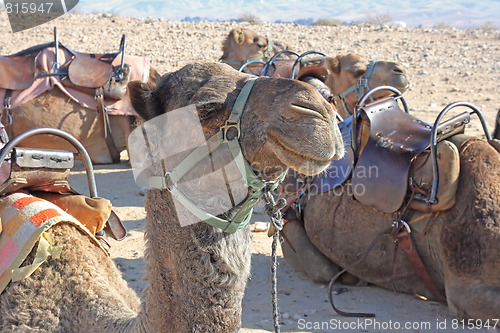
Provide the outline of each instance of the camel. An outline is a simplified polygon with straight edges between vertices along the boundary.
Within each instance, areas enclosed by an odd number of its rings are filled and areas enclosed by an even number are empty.
[[[403,66],[395,62],[387,61],[371,61],[362,55],[354,53],[336,55],[335,57],[329,56],[323,58],[313,59],[311,63],[306,65],[298,71],[296,79],[311,84],[328,100],[333,104],[336,110],[343,119],[352,114],[355,105],[361,96],[369,90],[382,85],[394,87],[403,93],[410,87],[409,78]],[[290,78],[295,60],[276,60],[275,64],[279,64],[269,76]],[[389,91],[382,90],[374,93],[373,98],[377,99],[389,95]]]
[[[354,53],[342,54],[333,57],[325,57],[326,79],[323,71],[319,73],[309,73],[299,79],[316,87],[325,98],[329,98],[342,118],[347,118],[352,112],[354,106],[362,94],[375,87],[383,85],[393,86],[404,93],[410,86],[410,82],[403,66],[395,62],[383,61],[372,62],[362,55]],[[274,54],[284,50],[293,50],[288,44],[272,40],[272,46],[269,39],[259,35],[252,30],[240,28],[233,28],[223,42],[221,61],[230,65],[237,70],[248,61],[259,60],[265,63],[269,61]],[[342,94],[347,91],[367,73],[371,63],[373,63],[373,72],[367,74],[367,86],[362,86],[363,92],[358,89],[343,96]],[[260,75],[262,66],[257,64],[248,66],[244,70],[252,74]],[[372,96],[376,99],[388,95],[387,91],[381,91]],[[281,58],[293,58],[293,54],[283,53]],[[278,75],[282,77],[290,77],[290,72],[285,75]],[[291,66],[287,69],[291,71]]]
[[[457,146],[460,159],[460,172],[455,204],[449,209],[440,212],[435,219],[428,215],[419,223],[412,224],[417,218],[407,220],[410,224],[412,238],[420,256],[439,292],[445,296],[451,315],[460,319],[496,319],[500,312],[500,219],[500,154],[487,141],[461,134],[448,139]],[[378,286],[400,292],[421,295],[428,299],[437,299],[418,277],[407,257],[400,251],[394,266],[394,239],[389,235],[382,236],[368,255],[358,263],[354,265],[379,233],[390,226],[394,220],[393,215],[362,204],[353,197],[353,186],[348,182],[331,191],[306,197],[302,215],[297,218],[291,218],[282,230],[282,247],[285,259],[294,269],[302,272],[315,282],[326,283],[343,268],[347,268],[348,275],[343,283],[355,284],[359,279]]]
[[[122,53],[125,40],[123,36],[119,53],[101,54],[87,54],[74,51],[59,43],[54,42],[37,45],[8,56],[0,56],[0,70],[3,74],[0,83],[0,99],[4,101],[5,107],[2,121],[11,137],[26,130],[37,127],[53,127],[62,129],[74,136],[87,148],[93,162],[101,164],[119,161],[119,152],[126,148],[126,140],[131,131],[137,117],[131,105],[126,90],[127,83],[132,80],[142,80],[154,83],[159,75],[149,64],[149,59]],[[36,148],[72,149],[64,140],[51,136],[35,136],[21,143],[24,146]],[[108,116],[110,129],[106,128],[104,120]],[[107,112],[100,111],[103,107]]]
[[[183,227],[179,224],[171,193],[167,190],[149,189],[145,203],[147,213],[145,271],[148,286],[143,293],[141,302],[127,285],[114,263],[85,236],[70,224],[58,224],[49,230],[54,236],[54,244],[63,246],[59,260],[50,258],[28,278],[10,283],[0,296],[0,331],[25,331],[32,330],[62,332],[74,331],[103,332],[239,332],[241,324],[242,298],[250,271],[251,235],[248,226],[230,234],[202,222]],[[275,180],[288,167],[307,174],[317,174],[328,166],[332,158],[342,158],[343,144],[338,127],[334,124],[334,110],[313,87],[298,81],[261,77],[256,80],[249,96],[241,117],[239,142],[244,156],[258,176],[266,180]],[[128,85],[133,106],[146,121],[156,116],[187,105],[196,105],[205,137],[209,138],[223,126],[241,89],[253,76],[236,71],[226,64],[214,63],[195,63],[160,78],[155,88],[140,82],[133,82]],[[33,252],[24,263],[33,261]],[[229,217],[235,212],[231,209]]]
[[[223,42],[222,50],[223,54],[220,59],[220,61],[228,64],[238,70],[245,62],[252,60],[258,60],[266,62],[275,54],[284,50],[291,50],[290,46],[279,41],[272,40],[263,36],[258,35],[257,33],[251,30],[242,28],[233,28]],[[261,68],[259,65],[257,69],[252,71],[251,67],[246,68],[253,74],[258,74]],[[289,57],[286,53],[282,57]]]

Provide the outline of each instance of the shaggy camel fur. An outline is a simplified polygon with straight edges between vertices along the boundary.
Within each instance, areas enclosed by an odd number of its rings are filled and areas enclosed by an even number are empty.
[[[223,54],[219,60],[225,62],[232,66],[233,68],[238,69],[246,62],[250,60],[260,60],[266,62],[275,54],[283,50],[291,50],[292,48],[288,45],[279,41],[271,40],[263,36],[261,36],[251,30],[242,28],[234,28],[229,33],[225,40],[224,39],[222,48]],[[262,66],[258,66],[258,71],[253,74],[258,74]],[[289,57],[286,53],[282,57]]]
[[[39,127],[52,127],[64,130],[80,141],[87,150],[93,163],[98,164],[113,163],[103,135],[104,124],[100,115],[96,111],[83,107],[68,97],[56,87],[27,102],[13,109],[12,114],[13,119],[12,128],[12,136],[29,129]],[[127,139],[135,124],[137,117],[121,115],[110,115],[109,119],[113,140],[119,152],[127,148]],[[25,140],[19,145],[32,148],[59,149],[71,150],[75,149],[64,140],[55,136],[37,135]],[[159,76],[155,69],[150,68],[149,83],[155,83]]]
[[[460,148],[460,175],[456,203],[453,208],[440,213],[427,232],[423,232],[425,225],[416,223],[411,234],[421,257],[440,291],[446,295],[450,313],[457,318],[496,319],[500,312],[500,154],[485,141],[459,134],[451,139]],[[284,230],[288,242],[282,243],[285,259],[317,281],[327,280],[340,271],[340,267],[347,267],[358,259],[378,233],[392,224],[391,214],[383,214],[373,208],[367,207],[354,200],[347,186],[309,198],[303,213],[303,221],[294,220],[286,224]],[[420,294],[432,299],[433,297],[414,273],[411,265],[404,254],[399,254],[395,271],[393,273],[393,238],[388,235],[381,239],[365,259],[348,271],[363,280],[381,287],[407,293]],[[290,244],[295,248],[301,251],[292,251]]]
[[[147,212],[145,269],[148,286],[142,296],[142,305],[126,284],[115,265],[77,229],[65,224],[53,227],[55,244],[63,247],[61,258],[56,260],[50,258],[28,278],[10,284],[0,296],[0,331],[111,332],[238,332],[241,325],[241,303],[250,269],[251,239],[248,227],[231,234],[227,234],[204,223],[197,223],[184,227],[180,226],[171,194],[166,190],[148,190],[145,204]],[[329,165],[331,158],[340,158],[344,152],[339,130],[334,123],[334,111],[313,87],[301,82],[264,77],[257,78],[241,117],[241,135],[239,139],[243,154],[258,175],[264,179],[275,179],[287,166],[308,174],[318,174]],[[168,111],[192,104],[196,105],[206,139],[215,134],[224,123],[240,90],[251,76],[234,70],[225,64],[199,64],[190,65],[161,78],[156,89],[138,82],[129,84],[133,104],[139,114],[146,120]],[[25,265],[33,259],[31,254]]]

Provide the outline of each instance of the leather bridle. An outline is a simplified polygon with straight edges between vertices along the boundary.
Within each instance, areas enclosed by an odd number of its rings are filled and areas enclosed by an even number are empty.
[[[342,92],[336,95],[330,95],[327,100],[335,105],[337,108],[341,106],[344,108],[345,113],[352,115],[352,112],[350,111],[346,101],[347,96],[356,91],[356,96],[358,100],[367,92],[370,90],[369,84],[369,80],[373,72],[378,60],[375,60],[369,63],[365,74],[354,84]],[[370,99],[373,103],[373,98],[371,95]]]

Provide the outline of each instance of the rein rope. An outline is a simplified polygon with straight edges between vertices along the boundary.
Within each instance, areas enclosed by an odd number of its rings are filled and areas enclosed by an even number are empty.
[[[277,248],[279,236],[279,233],[282,229],[284,224],[281,211],[286,205],[286,201],[284,198],[280,198],[275,202],[274,198],[271,193],[272,189],[267,186],[264,194],[264,198],[266,202],[265,210],[271,221],[273,228],[273,234],[271,258],[271,294],[272,298],[273,320],[274,329],[275,333],[280,333],[280,328],[278,306],[277,275]]]
[[[352,115],[347,105],[346,98],[350,93],[356,92],[356,96],[359,100],[364,94],[370,90],[369,84],[369,80],[378,61],[379,60],[375,60],[370,62],[368,66],[365,74],[354,84],[350,87],[344,91],[336,95],[332,95],[327,98],[327,100],[337,106],[337,101],[341,101],[343,106],[346,113]],[[371,103],[374,101],[372,96],[370,96]]]

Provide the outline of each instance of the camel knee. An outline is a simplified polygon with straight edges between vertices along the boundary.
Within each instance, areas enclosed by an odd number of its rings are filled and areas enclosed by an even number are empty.
[[[318,250],[311,242],[308,238],[305,229],[300,221],[296,220],[286,223],[281,233],[280,241],[284,257],[288,264],[295,270],[305,274],[313,281],[319,283],[328,283],[332,277],[340,271],[340,268]]]

